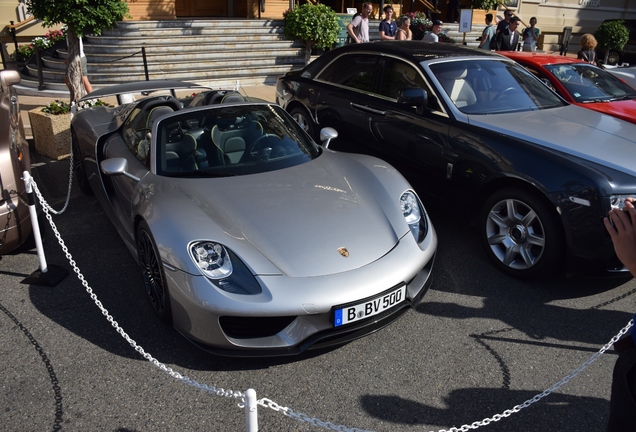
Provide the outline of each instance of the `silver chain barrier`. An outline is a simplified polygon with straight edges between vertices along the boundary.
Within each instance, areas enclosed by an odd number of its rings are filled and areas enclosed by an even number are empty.
[[[68,187],[66,199],[65,203],[62,209],[58,211],[54,209],[38,194],[39,199],[42,206],[46,213],[48,214],[47,210],[52,213],[58,215],[64,213],[67,208],[70,201],[71,194],[72,190],[73,170],[73,153],[72,136],[70,139],[70,147],[69,170]],[[35,180],[33,180],[33,184],[35,188]],[[72,120],[72,114],[71,117]]]
[[[81,283],[96,305],[111,325],[131,346],[149,362],[172,377],[190,386],[214,395],[238,399],[240,408],[245,408],[245,393],[199,383],[175,371],[156,359],[133,340],[118,324],[99,300],[77,266],[63,240],[50,214],[51,209],[44,199],[37,186],[36,182],[32,179],[32,187],[42,205],[46,217],[66,257]],[[580,366],[555,384],[519,405],[488,418],[468,424],[463,425],[458,428],[442,429],[437,432],[464,432],[484,426],[510,416],[535,403],[565,385],[595,361],[623,336],[627,333],[634,323],[633,319],[596,353]],[[356,428],[349,428],[345,426],[323,421],[280,405],[268,398],[262,398],[257,401],[258,405],[274,410],[299,421],[328,430],[343,432],[372,432],[367,430]]]
[[[45,215],[66,257],[81,283],[85,288],[91,298],[114,329],[140,354],[151,363],[172,377],[188,385],[199,389],[214,395],[238,399],[244,401],[244,393],[239,391],[227,390],[199,383],[175,371],[171,368],[160,362],[148,353],[129,336],[118,324],[99,300],[77,266],[63,240],[49,212],[50,208],[46,203],[41,194],[37,186],[36,182],[32,179],[32,187],[42,205]]]

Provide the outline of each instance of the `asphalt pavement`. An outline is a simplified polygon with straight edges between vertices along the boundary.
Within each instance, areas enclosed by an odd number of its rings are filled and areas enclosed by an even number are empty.
[[[95,302],[99,301],[125,333],[155,359],[199,384],[235,392],[255,388],[258,399],[270,398],[276,405],[258,406],[259,431],[316,431],[325,429],[290,417],[272,408],[285,407],[335,425],[385,432],[444,430],[494,417],[542,393],[581,365],[626,325],[636,307],[636,282],[623,279],[551,278],[535,281],[517,281],[495,270],[482,252],[475,231],[461,219],[461,203],[455,212],[426,199],[426,185],[414,184],[424,201],[440,239],[432,286],[420,305],[383,330],[338,348],[308,352],[292,358],[232,359],[206,354],[154,317],[143,292],[140,272],[125,245],[93,196],[83,194],[73,185],[67,211],[51,217],[68,252],[88,286],[83,286],[47,220],[43,221],[44,247],[49,266],[70,272],[55,288],[21,282],[39,268],[36,250],[28,248],[0,257],[0,338],[2,429],[9,431],[106,431],[121,432],[190,431],[245,431],[245,413],[234,398],[215,395],[175,378],[141,356],[113,327]],[[599,431],[605,428],[615,353],[612,349],[562,387],[530,406],[479,429],[486,431]],[[54,210],[63,208],[68,190],[69,160],[55,161],[33,154],[32,174],[40,191]]]

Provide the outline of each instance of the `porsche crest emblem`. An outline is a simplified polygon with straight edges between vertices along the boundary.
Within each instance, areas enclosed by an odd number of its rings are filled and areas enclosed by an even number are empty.
[[[339,247],[338,250],[339,254],[346,258],[347,256],[348,258],[349,254],[348,250],[344,247]]]

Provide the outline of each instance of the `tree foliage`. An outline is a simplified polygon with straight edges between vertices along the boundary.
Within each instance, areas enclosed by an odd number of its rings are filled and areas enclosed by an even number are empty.
[[[309,2],[284,12],[285,24],[284,36],[288,39],[299,41],[305,44],[306,52],[305,59],[305,63],[308,63],[313,48],[324,49],[331,48],[337,40],[339,31],[339,24],[338,17],[334,10],[323,4],[314,5]]]
[[[622,50],[628,41],[629,39],[629,31],[626,27],[623,20],[619,20],[615,21],[607,21],[602,23],[598,28],[594,34],[599,46],[607,50],[610,49]]]
[[[43,22],[43,26],[48,27],[63,24],[67,25],[68,57],[66,73],[70,84],[71,100],[76,101],[82,97],[84,93],[81,81],[81,69],[79,47],[79,38],[86,34],[93,34],[100,35],[103,29],[114,27],[116,22],[126,17],[128,13],[128,4],[122,0],[27,0],[28,9],[35,17]]]

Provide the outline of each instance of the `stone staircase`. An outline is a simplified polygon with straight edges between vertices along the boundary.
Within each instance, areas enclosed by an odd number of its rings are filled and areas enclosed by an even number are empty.
[[[275,83],[277,78],[287,72],[304,66],[304,44],[287,40],[283,36],[284,20],[251,20],[211,19],[207,20],[134,21],[120,21],[114,29],[104,31],[101,36],[89,36],[85,37],[84,50],[88,63],[89,78],[95,89],[105,86],[146,79],[142,51],[143,46],[147,62],[149,79],[172,79],[194,82],[214,88],[233,87],[237,80],[244,86]],[[66,52],[61,50],[54,55],[43,55],[42,60],[45,92],[54,97],[69,95],[64,82]],[[25,76],[17,92],[27,95],[40,95],[44,92],[38,90],[38,67],[33,63],[27,65],[29,75]],[[445,32],[458,43],[463,43],[463,34],[458,32],[458,24],[445,24]],[[465,36],[467,45],[475,46],[484,26],[473,26],[473,31]],[[371,40],[378,40],[378,20],[369,24]]]

